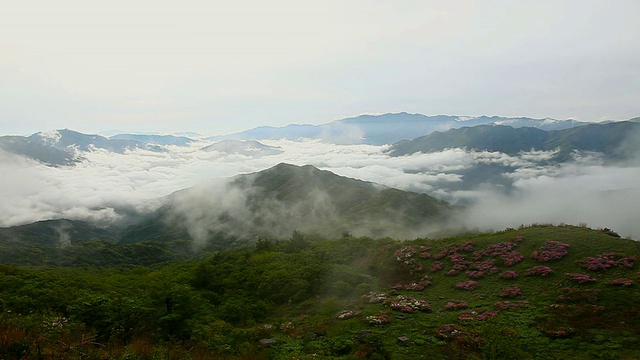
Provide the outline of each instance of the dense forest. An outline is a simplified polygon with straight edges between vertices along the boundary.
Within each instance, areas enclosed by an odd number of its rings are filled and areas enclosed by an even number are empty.
[[[407,359],[424,358],[532,359],[562,358],[627,359],[640,358],[640,305],[637,284],[640,279],[637,263],[640,243],[618,237],[611,231],[569,226],[531,226],[494,233],[436,240],[428,239],[401,242],[391,239],[356,238],[347,233],[338,239],[325,239],[295,231],[288,239],[258,238],[254,244],[223,251],[208,252],[145,266],[132,264],[55,266],[0,266],[0,359],[300,359],[335,358]]]

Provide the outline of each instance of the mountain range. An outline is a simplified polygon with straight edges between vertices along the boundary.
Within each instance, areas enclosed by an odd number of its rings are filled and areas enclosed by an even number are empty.
[[[434,132],[428,135],[396,143],[390,149],[389,154],[393,156],[409,155],[418,152],[428,153],[441,151],[448,148],[464,148],[477,151],[495,151],[513,155],[534,150],[541,151],[555,151],[554,160],[559,161],[566,161],[572,159],[571,155],[576,152],[591,152],[603,154],[607,159],[620,160],[638,152],[640,148],[630,135],[640,134],[640,124],[636,122],[627,121],[602,124],[591,124],[560,130],[545,131],[530,127],[516,128],[500,125],[483,125],[453,129],[443,132]]]
[[[532,127],[547,131],[564,129],[589,124],[574,120],[537,119],[522,117],[515,118],[492,116],[469,117],[444,115],[430,116],[402,112],[379,115],[364,115],[334,121],[330,123],[321,125],[303,125],[295,124],[282,127],[274,127],[264,126],[233,134],[208,138],[213,140],[230,139],[246,140],[251,139],[282,139],[297,140],[303,138],[319,139],[340,144],[367,144],[376,145],[391,144],[403,140],[412,139],[418,136],[427,135],[435,131],[445,131],[451,129],[487,124],[504,125],[516,128],[523,127]]]
[[[261,127],[230,135],[210,137],[203,141],[213,142],[201,150],[255,157],[279,154],[281,149],[264,145],[256,140],[287,139],[291,140],[314,139],[337,144],[369,144],[373,145],[394,144],[390,154],[396,156],[417,152],[428,152],[446,148],[462,147],[510,152],[528,151],[532,148],[547,150],[557,145],[563,149],[558,159],[568,160],[567,154],[574,150],[607,151],[612,150],[605,143],[617,146],[624,135],[624,130],[613,122],[594,124],[570,120],[494,117],[428,116],[418,114],[399,113],[379,115],[365,115],[339,120],[323,125],[302,125],[294,124],[279,128],[271,127]],[[168,152],[167,146],[188,146],[198,141],[184,136],[137,134],[118,134],[108,137],[95,134],[85,134],[67,129],[35,133],[29,137],[13,136],[0,137],[0,150],[32,159],[50,166],[65,166],[74,164],[82,159],[82,153],[99,149],[121,154],[138,149],[159,152]],[[568,130],[577,128],[582,130],[573,132]],[[638,124],[633,119],[627,123]]]

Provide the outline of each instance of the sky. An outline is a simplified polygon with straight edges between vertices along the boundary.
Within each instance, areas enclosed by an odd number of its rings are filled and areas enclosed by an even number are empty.
[[[313,1],[81,0],[0,0],[0,134],[28,135],[40,131],[68,128],[88,134],[117,129],[127,132],[173,132],[192,131],[207,135],[227,134],[265,125],[282,126],[293,123],[319,124],[358,114],[400,112],[470,116],[488,115],[569,118],[586,121],[622,120],[640,116],[640,26],[640,2],[634,0],[524,1],[437,1],[331,0]]]

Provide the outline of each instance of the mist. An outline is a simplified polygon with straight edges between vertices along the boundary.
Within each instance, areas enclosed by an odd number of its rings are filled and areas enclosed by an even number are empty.
[[[20,225],[40,220],[64,218],[89,221],[104,227],[126,223],[135,215],[155,210],[166,201],[167,196],[179,190],[194,187],[184,199],[175,203],[176,216],[183,216],[192,237],[197,241],[207,238],[218,224],[205,222],[204,214],[242,219],[252,224],[261,224],[280,236],[303,225],[304,218],[296,215],[311,212],[330,214],[333,210],[321,193],[315,194],[313,203],[300,204],[300,209],[280,209],[275,200],[269,205],[273,210],[270,215],[254,213],[246,204],[251,195],[251,188],[230,190],[223,179],[263,170],[283,162],[298,165],[313,165],[340,175],[381,184],[389,187],[424,193],[452,203],[466,205],[466,211],[450,225],[482,230],[496,230],[534,223],[549,223],[586,224],[594,228],[608,227],[624,236],[640,239],[640,226],[635,215],[640,211],[640,187],[637,183],[640,173],[638,162],[606,163],[596,154],[576,155],[574,162],[551,166],[547,161],[554,152],[528,152],[513,156],[495,152],[473,152],[460,149],[451,149],[434,153],[392,157],[387,154],[388,146],[328,144],[319,140],[264,140],[264,144],[282,149],[282,153],[263,156],[250,156],[201,150],[212,142],[197,142],[188,147],[168,146],[166,152],[137,150],[119,154],[98,150],[82,153],[83,161],[72,167],[51,167],[0,151],[0,194],[4,200],[0,206],[0,226]],[[292,219],[286,227],[274,230],[275,219]],[[229,232],[234,233],[246,227],[241,221],[228,225]],[[483,166],[492,177],[482,178],[477,170]]]

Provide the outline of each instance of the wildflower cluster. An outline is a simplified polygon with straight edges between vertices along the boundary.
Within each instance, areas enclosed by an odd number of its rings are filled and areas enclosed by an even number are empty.
[[[459,313],[458,320],[463,321],[485,321],[488,319],[497,317],[498,313],[493,311],[487,310],[477,310],[479,311],[471,310],[464,310]]]
[[[432,256],[431,252],[430,254],[431,247],[423,246],[421,246],[420,249],[419,256],[422,258],[431,258]]]
[[[510,279],[515,279],[519,276],[518,275],[515,271],[509,270],[504,272],[499,275],[500,278],[512,280]]]
[[[593,278],[586,274],[573,273],[566,273],[565,276],[569,277],[569,279],[580,284],[582,284],[591,282],[595,282],[598,280],[595,278]]]
[[[380,314],[379,315],[375,315],[366,317],[366,320],[370,323],[368,324],[377,325],[386,324],[390,322],[390,319],[388,315]]]
[[[487,256],[494,257],[500,257],[503,261],[505,266],[511,266],[516,264],[524,259],[523,255],[513,250],[518,244],[511,242],[506,242],[500,243],[489,245],[486,250],[482,251],[477,251],[473,253],[473,260],[479,260],[483,257]]]
[[[470,266],[473,270],[467,272],[467,276],[474,278],[480,278],[487,274],[495,273],[499,271],[497,266],[495,266],[495,259],[488,259],[486,260],[472,263]]]
[[[546,262],[563,258],[565,256],[568,254],[568,251],[564,249],[571,245],[562,242],[547,240],[543,246],[539,250],[533,252],[533,258],[540,262]]]
[[[606,284],[610,285],[621,286],[625,286],[625,287],[634,285],[632,280],[624,279],[615,279],[611,281],[607,281]]]
[[[477,282],[472,280],[468,280],[470,281],[460,282],[455,285],[457,287],[455,288],[466,290],[473,290],[477,288],[478,286]]]
[[[523,307],[528,305],[528,301],[523,300],[519,301],[499,301],[493,304],[496,309],[502,310],[511,309],[515,309],[519,307]]]
[[[399,295],[394,299],[390,299],[386,301],[391,309],[396,310],[407,313],[411,313],[415,311],[431,311],[431,306],[424,300],[415,298],[407,296]]]
[[[363,297],[367,299],[368,303],[381,303],[388,299],[388,294],[384,293],[370,292],[369,293],[364,295]]]
[[[451,300],[445,305],[445,309],[449,310],[453,310],[464,309],[468,307],[468,305],[465,301],[459,300]]]
[[[439,259],[447,256],[456,254],[459,252],[472,252],[475,244],[471,241],[467,241],[461,244],[453,244],[443,247],[438,253],[433,255],[433,259]]]
[[[463,334],[463,328],[456,324],[445,324],[438,328],[434,330],[438,338],[443,339],[453,339],[460,338]]]
[[[455,275],[462,271],[466,270],[468,268],[469,262],[467,261],[465,256],[460,254],[454,254],[449,256],[449,258],[453,264],[454,265],[452,269],[445,274],[448,275]]]
[[[430,270],[432,272],[436,272],[443,269],[444,265],[442,262],[438,261],[436,261],[431,265]]]
[[[400,262],[404,262],[410,260],[416,252],[416,251],[412,246],[408,245],[404,247],[400,249],[399,249],[395,252],[396,260]]]
[[[577,262],[580,266],[589,270],[595,271],[600,270],[604,270],[613,267],[619,267],[632,268],[637,258],[626,254],[618,254],[614,252],[608,253],[598,254],[594,257],[590,257],[584,260],[578,261]]]
[[[553,273],[553,271],[550,267],[541,265],[538,265],[526,271],[525,276],[537,276],[546,277]]]
[[[345,320],[353,317],[360,316],[361,313],[358,311],[349,310],[345,310],[343,311],[342,311],[336,315],[336,318],[341,320]]]
[[[506,286],[508,287],[505,287],[500,295],[502,297],[515,297],[522,294],[521,289],[518,287],[512,287]]]

